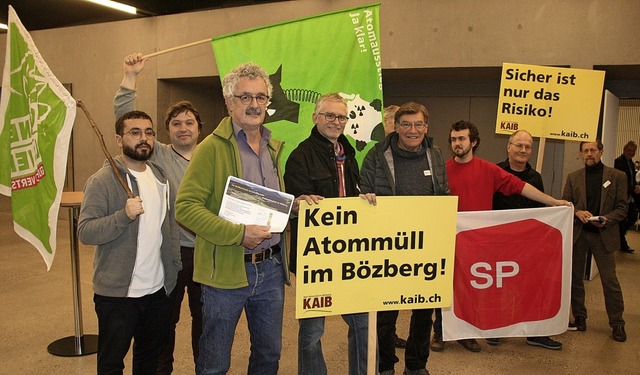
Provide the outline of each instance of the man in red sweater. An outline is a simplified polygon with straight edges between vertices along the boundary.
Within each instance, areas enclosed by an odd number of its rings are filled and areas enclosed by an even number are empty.
[[[467,121],[458,121],[451,126],[450,133],[450,142],[454,156],[446,162],[447,175],[451,194],[458,196],[458,211],[471,211],[492,210],[493,194],[499,192],[507,196],[517,194],[549,206],[571,205],[568,201],[555,199],[504,170],[495,164],[474,156],[474,152],[479,148],[480,140],[478,128],[473,124]],[[441,311],[437,309],[434,324],[434,335],[431,341],[430,347],[434,352],[443,350]],[[475,352],[481,351],[481,347],[475,339],[457,340],[465,349]]]

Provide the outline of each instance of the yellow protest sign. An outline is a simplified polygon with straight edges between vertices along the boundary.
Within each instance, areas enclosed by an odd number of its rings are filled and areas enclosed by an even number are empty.
[[[340,198],[324,199],[317,205],[308,205],[302,200],[298,222],[298,244],[296,282],[296,318],[306,318],[331,315],[375,311],[447,307],[451,305],[457,212],[457,196],[404,196],[400,197],[377,197],[377,206],[369,205],[366,200],[359,198]]]
[[[561,68],[519,64],[503,63],[496,127],[496,134],[510,134],[518,130],[528,130],[533,136],[576,141],[594,140],[596,138],[605,72],[590,70]]]

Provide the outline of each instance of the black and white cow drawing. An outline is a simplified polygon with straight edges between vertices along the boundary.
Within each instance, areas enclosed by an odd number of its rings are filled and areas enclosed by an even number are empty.
[[[339,93],[347,101],[348,107],[348,114],[349,120],[346,125],[344,132],[352,137],[356,140],[356,149],[361,152],[370,141],[381,141],[384,137],[384,126],[382,120],[382,101],[378,99],[368,102],[361,98],[359,94],[351,94]]]

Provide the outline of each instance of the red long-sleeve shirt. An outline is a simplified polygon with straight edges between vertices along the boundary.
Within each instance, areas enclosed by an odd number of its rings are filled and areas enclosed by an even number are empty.
[[[469,211],[492,210],[493,193],[500,192],[505,195],[520,194],[524,188],[525,182],[494,164],[475,156],[469,163],[462,163],[456,162],[453,158],[448,160],[446,163],[448,181],[451,194],[459,197],[458,204],[458,211]]]

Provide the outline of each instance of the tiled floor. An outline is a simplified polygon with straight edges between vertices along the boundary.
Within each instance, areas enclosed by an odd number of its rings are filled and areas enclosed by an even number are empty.
[[[37,251],[13,233],[10,213],[0,210],[0,293],[1,297],[0,316],[4,317],[0,323],[0,374],[57,374],[70,375],[95,373],[96,354],[79,357],[59,357],[47,353],[47,346],[53,341],[74,334],[74,319],[67,220],[61,220],[58,231],[58,249],[51,271],[47,272],[45,265]],[[587,332],[567,332],[554,338],[564,343],[564,348],[558,352],[526,345],[525,340],[515,338],[502,340],[499,346],[492,347],[481,341],[482,353],[469,353],[456,343],[448,343],[443,352],[431,354],[428,367],[432,374],[612,374],[619,375],[640,373],[640,232],[630,231],[628,237],[633,247],[639,250],[635,255],[617,253],[618,273],[625,298],[628,341],[624,343],[613,342],[608,326],[599,279],[587,283],[587,306],[590,312]],[[323,343],[330,374],[346,374],[346,326],[340,317],[332,317],[327,320],[326,334]],[[287,288],[287,294],[281,374],[295,374],[297,358],[297,323],[294,317],[294,288]],[[84,333],[97,334],[97,322],[93,308],[91,283],[92,265],[92,248],[81,245],[81,285]],[[189,327],[187,307],[183,305],[183,322],[179,322],[176,355],[176,374],[193,374],[188,335]],[[245,323],[241,320],[234,345],[231,374],[245,374],[249,344]],[[406,337],[410,313],[402,311],[398,327],[400,336]],[[403,358],[395,370],[401,372]],[[130,360],[125,373],[130,373]],[[399,349],[399,357],[404,357]]]

